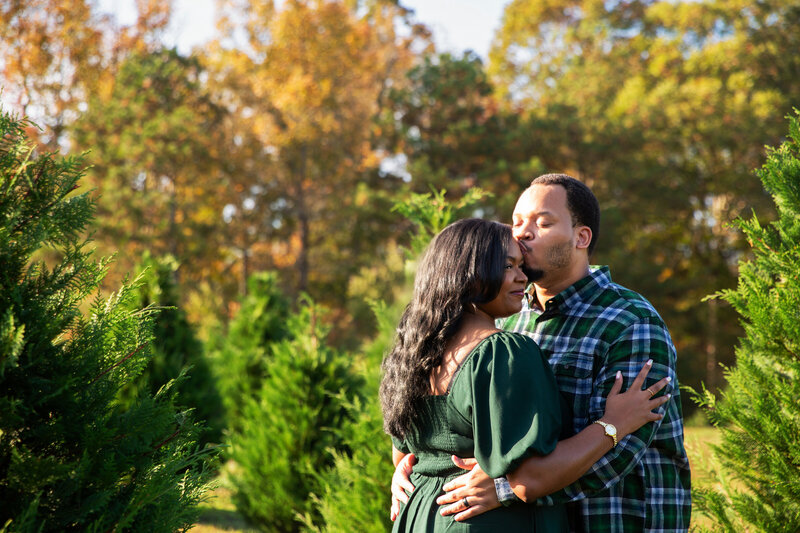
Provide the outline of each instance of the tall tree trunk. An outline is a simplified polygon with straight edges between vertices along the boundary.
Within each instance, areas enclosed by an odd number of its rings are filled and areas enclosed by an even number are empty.
[[[308,287],[309,268],[309,262],[308,258],[310,238],[310,214],[303,185],[306,181],[307,177],[307,148],[305,145],[301,151],[301,156],[299,164],[298,183],[299,183],[298,192],[296,199],[300,237],[300,249],[297,262],[300,277],[297,289],[301,292],[307,291]]]
[[[240,284],[240,294],[245,298],[248,294],[248,287],[247,282],[249,275],[249,246],[246,245],[241,248],[242,256],[242,270]]]

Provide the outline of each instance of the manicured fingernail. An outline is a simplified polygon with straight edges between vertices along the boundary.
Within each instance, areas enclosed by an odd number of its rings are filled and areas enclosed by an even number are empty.
[[[671,380],[671,377],[667,377],[666,380],[667,382],[671,382],[672,378]]]
[[[620,379],[622,376],[621,371],[617,371],[616,375],[616,379]]]
[[[651,360],[650,358],[646,363],[647,366],[651,366],[653,362],[652,358]]]
[[[671,394],[667,393],[669,394],[666,394],[666,396],[668,399],[671,398]]]

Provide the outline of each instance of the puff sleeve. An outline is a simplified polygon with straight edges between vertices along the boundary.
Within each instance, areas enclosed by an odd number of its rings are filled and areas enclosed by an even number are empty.
[[[561,430],[561,401],[555,379],[548,363],[533,340],[521,334],[498,332],[485,339],[471,354],[455,377],[450,393],[455,411],[473,426],[474,455],[483,470],[491,477],[500,477],[512,471],[526,458],[533,455],[546,455],[555,449]]]

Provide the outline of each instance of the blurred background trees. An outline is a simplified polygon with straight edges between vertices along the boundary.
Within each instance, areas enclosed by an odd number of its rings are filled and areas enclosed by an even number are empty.
[[[776,208],[752,171],[764,162],[764,145],[778,146],[785,132],[784,118],[800,101],[800,7],[796,2],[680,1],[512,0],[507,5],[487,61],[472,52],[439,53],[430,32],[400,0],[220,1],[219,38],[184,54],[165,45],[164,34],[173,16],[173,2],[136,0],[134,21],[124,26],[89,0],[31,0],[0,4],[0,98],[8,110],[31,117],[41,127],[26,130],[40,148],[85,155],[91,165],[82,188],[96,197],[97,217],[91,235],[100,253],[117,255],[102,288],[110,290],[149,261],[154,277],[142,287],[141,300],[180,309],[166,314],[156,359],[137,386],[154,390],[189,366],[183,386],[204,381],[207,370],[225,408],[221,421],[212,409],[202,416],[222,440],[245,430],[244,405],[263,397],[276,343],[291,342],[287,318],[303,311],[303,294],[320,307],[326,346],[355,355],[350,370],[365,379],[364,389],[349,399],[359,412],[373,410],[370,373],[390,320],[372,310],[401,306],[411,264],[405,260],[415,225],[395,203],[432,193],[430,201],[469,205],[463,213],[508,221],[517,196],[533,177],[545,172],[567,172],[590,184],[603,205],[601,237],[592,262],[611,265],[614,280],[643,293],[665,317],[678,347],[681,383],[716,390],[726,385],[719,363],[733,364],[735,339],[743,333],[732,307],[703,296],[734,286],[740,261],[751,253],[743,235],[727,225],[741,215],[773,220]],[[294,511],[319,528],[319,513],[344,506],[331,500],[315,511],[300,507]],[[347,447],[324,460],[345,472],[352,467]],[[355,442],[372,431],[357,415],[350,433]],[[185,405],[201,409],[212,405],[184,391]],[[470,203],[476,186],[491,194]],[[167,346],[180,330],[183,347]],[[324,503],[324,484],[311,491]],[[687,402],[683,411],[690,416],[697,406]]]

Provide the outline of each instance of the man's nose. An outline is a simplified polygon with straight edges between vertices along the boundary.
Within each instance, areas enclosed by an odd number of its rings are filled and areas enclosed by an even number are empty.
[[[527,226],[524,227],[516,233],[515,238],[520,241],[531,240],[535,237],[532,232]]]

